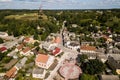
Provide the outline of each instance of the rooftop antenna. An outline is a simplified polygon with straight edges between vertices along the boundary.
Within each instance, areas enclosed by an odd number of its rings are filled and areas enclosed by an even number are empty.
[[[42,8],[43,6],[41,2],[38,13],[38,19],[42,19],[43,12]]]

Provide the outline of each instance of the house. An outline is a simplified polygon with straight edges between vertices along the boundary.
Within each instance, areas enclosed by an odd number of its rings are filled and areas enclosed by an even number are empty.
[[[6,72],[5,77],[6,78],[10,80],[14,80],[15,77],[17,73],[17,68],[15,66],[13,67],[8,71]]]
[[[55,43],[59,44],[60,42],[61,44],[61,38],[58,36],[56,36],[54,42]]]
[[[97,51],[96,47],[87,45],[83,45],[81,46],[80,47],[80,52],[83,53],[96,53],[96,49]]]
[[[118,75],[100,75],[99,80],[120,80]]]
[[[23,58],[19,61],[17,62],[15,66],[18,68],[16,69],[21,69],[25,64],[28,59],[26,58],[28,57],[25,57]]]
[[[57,45],[56,43],[45,42],[39,46],[41,47],[39,48],[43,48],[49,51],[53,50]]]
[[[116,71],[117,74],[120,74],[120,56],[116,55],[118,56],[113,55],[115,56],[108,56],[108,58],[107,63],[112,70]]]
[[[34,44],[35,41],[34,40],[32,37],[27,37],[25,38],[24,39],[25,44],[26,43],[30,43]]]
[[[7,51],[7,48],[3,46],[4,47],[0,47],[0,52],[4,53],[5,52]]]
[[[39,54],[36,56],[35,63],[35,64],[39,67],[43,68],[48,69],[50,66],[54,61],[54,57],[49,55]]]
[[[0,37],[7,37],[9,35],[5,32],[0,32]]]
[[[20,46],[19,44],[15,50],[16,52],[21,51],[24,46],[22,43]]]
[[[34,68],[32,72],[32,77],[34,78],[38,78],[43,79],[45,77],[46,71],[42,68],[36,67],[38,68]]]
[[[19,53],[22,55],[27,56],[28,56],[34,53],[30,51],[32,50],[28,47],[27,47]]]
[[[56,56],[60,54],[62,51],[60,48],[56,47],[52,52],[52,54]]]
[[[80,44],[77,42],[73,41],[69,41],[67,42],[66,42],[65,46],[73,50],[79,50],[80,48]]]

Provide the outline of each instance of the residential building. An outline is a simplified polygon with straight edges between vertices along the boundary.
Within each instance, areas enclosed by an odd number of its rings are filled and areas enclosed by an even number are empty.
[[[16,52],[21,51],[24,46],[25,45],[21,44],[17,46],[15,50]]]
[[[43,48],[49,51],[54,50],[54,48],[58,45],[55,43],[45,42],[39,46],[41,47],[39,48]]]
[[[32,50],[28,47],[25,48],[25,49],[20,52],[20,54],[25,56],[29,56],[34,53],[30,51]]]
[[[43,79],[45,77],[46,71],[42,68],[36,67],[38,68],[34,68],[32,72],[32,77],[34,78],[38,78]]]
[[[5,32],[0,32],[0,37],[7,37],[9,35]]]
[[[107,63],[112,70],[116,71],[117,74],[120,74],[120,56],[117,55],[117,56],[112,57],[114,56],[108,56],[108,58]]]
[[[56,47],[52,52],[54,56],[55,55],[56,56],[60,54],[62,51],[60,48]]]
[[[24,37],[24,42],[29,43],[35,44],[33,43],[35,42],[33,38],[34,37],[26,37],[25,39]]]
[[[35,64],[39,67],[43,68],[48,69],[50,66],[54,61],[54,57],[49,55],[42,54],[38,54],[36,57],[35,62]]]
[[[7,51],[7,48],[3,46],[4,47],[0,47],[0,52],[4,53],[5,52]]]
[[[99,80],[120,80],[118,75],[100,75]]]
[[[28,59],[26,58],[28,57],[25,57],[23,58],[19,61],[17,62],[15,66],[16,66],[17,69],[21,69],[25,64]]]
[[[5,77],[6,79],[10,80],[14,80],[15,77],[17,73],[17,68],[15,66],[13,67],[8,71],[6,72]]]
[[[70,41],[66,42],[65,46],[73,50],[80,50],[80,44],[77,42],[73,41]]]

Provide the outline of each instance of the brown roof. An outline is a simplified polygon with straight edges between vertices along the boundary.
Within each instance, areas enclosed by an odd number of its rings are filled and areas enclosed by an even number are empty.
[[[47,62],[49,58],[49,56],[47,55],[42,54],[38,54],[36,58],[36,61],[39,62],[43,63],[47,63]]]
[[[22,51],[25,53],[29,51],[30,49],[31,48],[27,47]]]
[[[95,51],[96,49],[96,47],[87,45],[84,45],[79,48],[82,50],[88,50]]]
[[[27,37],[23,40],[28,41],[31,39],[28,37]]]
[[[17,47],[18,50],[22,49],[24,45],[22,44]]]
[[[6,76],[10,78],[11,77],[15,77],[16,74],[14,73],[17,71],[16,67],[11,68],[7,73],[6,71]]]

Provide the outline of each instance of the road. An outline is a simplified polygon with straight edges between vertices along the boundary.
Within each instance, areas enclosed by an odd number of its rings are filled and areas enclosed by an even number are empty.
[[[55,68],[50,74],[48,78],[44,80],[53,80],[54,76],[58,73],[57,72],[62,65],[65,59],[71,58],[71,57],[75,59],[76,59],[77,55],[78,54],[80,53],[74,50],[69,49],[63,46],[63,42],[60,44],[58,44],[57,48],[58,46],[61,50],[62,48],[62,50],[64,53],[61,57],[59,61],[57,66]],[[63,39],[62,34],[65,22],[64,20],[62,27],[61,32],[60,30],[60,34],[62,41],[64,40]]]

